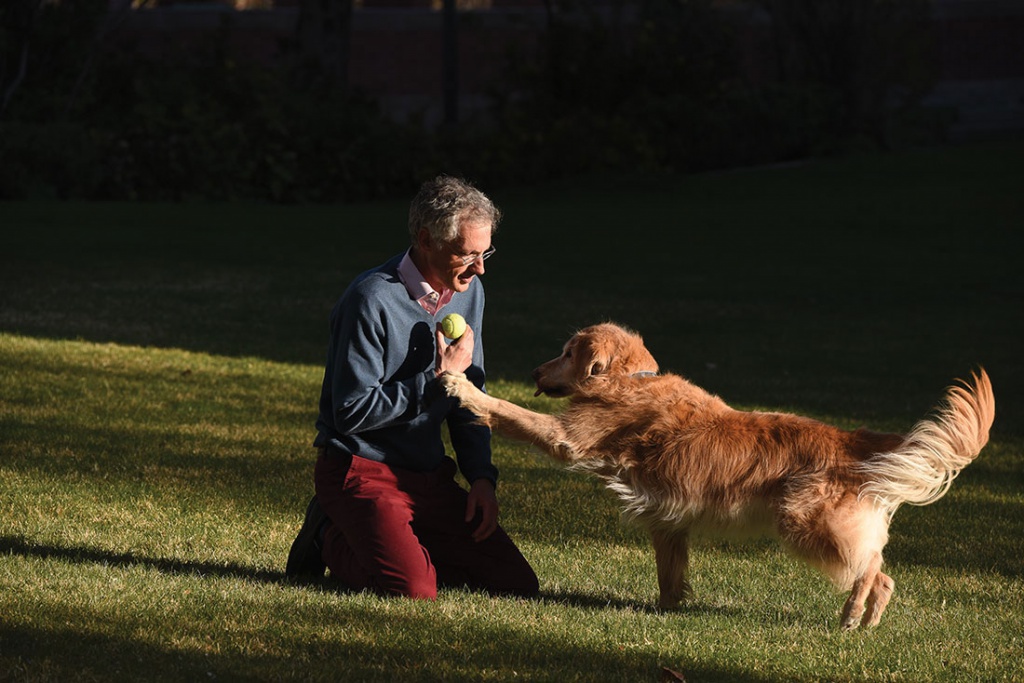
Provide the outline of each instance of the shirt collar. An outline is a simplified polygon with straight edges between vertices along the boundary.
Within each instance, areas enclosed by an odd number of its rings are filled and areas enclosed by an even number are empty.
[[[450,301],[454,294],[453,290],[446,289],[441,292],[437,292],[428,284],[420,271],[411,258],[411,249],[405,253],[398,267],[398,274],[399,278],[406,288],[411,298],[415,300],[429,313],[434,315]]]

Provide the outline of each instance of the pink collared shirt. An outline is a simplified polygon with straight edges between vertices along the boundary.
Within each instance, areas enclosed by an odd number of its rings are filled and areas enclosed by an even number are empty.
[[[398,275],[411,297],[415,300],[430,314],[434,315],[450,302],[454,294],[453,290],[446,289],[439,293],[428,284],[410,256],[410,251],[406,252],[398,267]]]

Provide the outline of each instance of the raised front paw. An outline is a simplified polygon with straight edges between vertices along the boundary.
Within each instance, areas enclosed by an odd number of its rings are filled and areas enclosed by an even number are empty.
[[[474,385],[464,374],[446,372],[441,375],[439,380],[446,394],[450,397],[458,399],[462,407],[466,408],[481,418],[486,418],[489,413],[488,405],[489,397]]]
[[[461,390],[469,381],[464,373],[445,372],[440,375],[439,380],[443,389],[449,397],[460,398],[461,394]]]

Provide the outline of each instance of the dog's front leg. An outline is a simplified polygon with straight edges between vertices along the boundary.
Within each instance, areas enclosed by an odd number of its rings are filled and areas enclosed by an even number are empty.
[[[660,595],[659,609],[673,609],[692,596],[692,588],[688,579],[688,529],[651,529],[651,537],[655,552]]]
[[[458,398],[463,406],[475,414],[494,431],[506,437],[534,444],[549,453],[552,457],[564,461],[576,460],[577,455],[557,417],[528,410],[515,404],[484,393],[462,374],[444,373],[440,378],[441,385],[449,396]]]

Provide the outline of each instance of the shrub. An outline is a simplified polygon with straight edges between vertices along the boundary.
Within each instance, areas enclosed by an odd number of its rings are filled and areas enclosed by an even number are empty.
[[[43,3],[38,16],[24,13],[33,0],[16,0],[0,10],[0,79],[10,97],[0,112],[0,198],[43,196],[92,199],[209,200],[251,199],[279,202],[337,202],[409,194],[424,177],[442,170],[469,176],[490,186],[537,181],[585,173],[634,171],[685,172],[787,160],[842,150],[854,144],[889,145],[899,116],[912,111],[928,80],[922,57],[925,0],[758,0],[771,21],[776,77],[752,80],[737,66],[733,17],[706,0],[643,0],[612,5],[623,11],[603,14],[590,3],[552,0],[539,52],[511,57],[492,95],[492,116],[452,132],[392,120],[371,98],[295,78],[286,60],[275,66],[236,63],[227,58],[226,35],[219,33],[183,52],[149,60],[128,47],[102,43],[107,0]],[[14,67],[29,36],[35,61],[22,80]]]

